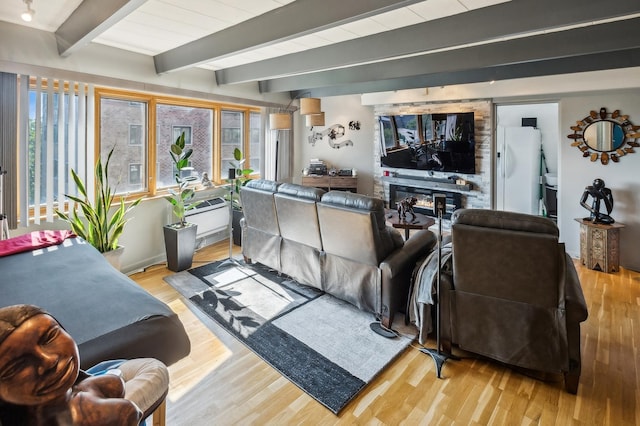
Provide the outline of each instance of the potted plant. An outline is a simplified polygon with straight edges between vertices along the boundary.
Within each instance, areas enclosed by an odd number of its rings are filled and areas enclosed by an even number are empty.
[[[185,149],[185,133],[183,132],[170,147],[170,154],[176,170],[175,179],[178,186],[176,190],[169,189],[171,195],[164,197],[171,203],[174,215],[178,218],[178,222],[163,227],[168,269],[175,272],[181,271],[191,267],[195,249],[197,225],[185,221],[185,213],[197,206],[200,202],[191,202],[196,193],[192,188],[188,188],[189,181],[181,176],[182,170],[188,167],[189,159],[194,151],[190,148]]]
[[[227,198],[227,202],[231,197],[232,213],[232,224],[233,244],[240,246],[241,244],[241,232],[240,221],[243,216],[240,194],[241,187],[251,180],[250,176],[254,169],[244,168],[243,166],[246,160],[243,156],[241,150],[238,148],[234,148],[234,160],[229,163],[232,166],[234,179],[228,179],[229,184],[233,186],[233,190]]]
[[[115,148],[112,148],[108,154],[104,167],[99,157],[95,168],[96,190],[94,200],[90,200],[84,182],[72,168],[71,174],[80,196],[64,195],[75,203],[73,210],[68,214],[56,209],[57,216],[71,225],[71,230],[78,236],[85,240],[103,254],[116,269],[120,270],[120,259],[124,248],[118,245],[118,240],[121,235],[128,220],[127,214],[141,202],[143,197],[138,198],[127,207],[123,196],[120,199],[120,203],[115,209],[111,210],[115,197],[115,190],[110,187],[108,173],[110,161]],[[82,211],[81,217],[78,212],[78,206]]]

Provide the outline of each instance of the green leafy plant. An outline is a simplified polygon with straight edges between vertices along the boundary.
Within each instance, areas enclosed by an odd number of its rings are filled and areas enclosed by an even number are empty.
[[[81,197],[64,194],[67,198],[75,202],[73,210],[68,214],[56,209],[56,214],[71,225],[71,229],[75,234],[84,239],[102,253],[118,249],[118,240],[121,235],[128,220],[125,216],[142,201],[143,197],[137,199],[126,207],[124,197],[120,197],[120,203],[114,210],[110,212],[112,204],[114,204],[115,192],[109,185],[108,171],[110,161],[115,148],[111,148],[103,167],[100,157],[95,167],[96,189],[94,200],[89,199],[85,185],[82,180],[72,168],[71,172],[72,176]],[[78,212],[78,206],[82,212],[82,217]]]
[[[184,168],[188,166],[189,159],[194,151],[190,148],[185,148],[185,133],[183,132],[177,138],[174,144],[171,145],[170,154],[176,169],[175,180],[178,186],[177,190],[169,189],[171,195],[164,197],[173,205],[173,212],[179,221],[176,225],[181,228],[186,226],[185,213],[190,210],[196,207],[201,202],[191,202],[195,195],[195,191],[191,188],[188,188],[189,181],[181,177],[181,173]]]
[[[235,170],[235,179],[228,179],[229,185],[234,185],[233,194],[232,207],[237,210],[241,210],[242,208],[239,195],[242,186],[246,185],[247,182],[251,180],[250,175],[253,173],[254,169],[244,168],[243,166],[246,160],[243,156],[241,150],[238,148],[234,148],[234,160],[229,163]],[[228,202],[228,195],[227,200]]]

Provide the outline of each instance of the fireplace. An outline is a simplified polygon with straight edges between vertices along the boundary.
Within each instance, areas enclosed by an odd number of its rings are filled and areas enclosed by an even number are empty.
[[[443,218],[449,219],[453,211],[462,207],[462,197],[460,193],[445,191],[438,189],[432,189],[405,185],[389,184],[389,207],[396,209],[398,202],[407,197],[414,197],[418,200],[413,209],[417,212],[431,216],[435,216],[433,209],[433,194],[444,194],[446,197],[446,210]]]

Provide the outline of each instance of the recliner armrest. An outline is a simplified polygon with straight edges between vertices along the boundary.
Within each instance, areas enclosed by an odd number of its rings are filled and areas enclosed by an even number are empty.
[[[391,278],[403,270],[409,262],[415,262],[419,257],[427,255],[435,246],[437,242],[437,237],[431,230],[421,230],[416,232],[407,240],[403,246],[390,254],[379,266],[385,276]]]
[[[566,262],[565,279],[565,307],[568,322],[581,322],[586,320],[588,316],[588,312],[586,303],[578,276],[573,261],[569,255],[565,253]]]

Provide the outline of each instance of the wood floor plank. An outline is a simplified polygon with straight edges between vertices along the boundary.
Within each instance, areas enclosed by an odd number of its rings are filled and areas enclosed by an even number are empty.
[[[640,353],[640,273],[623,269],[615,275],[589,270],[575,261],[589,311],[589,318],[581,325],[582,373],[577,396],[565,393],[562,380],[540,381],[495,362],[471,357],[444,363],[443,379],[436,378],[433,360],[416,349],[417,345],[406,350],[337,416],[332,413],[283,377],[242,344],[192,306],[163,281],[163,277],[172,274],[164,265],[155,265],[133,275],[133,279],[177,313],[184,324],[192,344],[191,354],[169,368],[171,381],[167,404],[166,425],[282,425],[286,424],[431,425],[463,424],[468,425],[640,425]],[[228,241],[200,249],[196,254],[194,267],[228,256]],[[435,342],[429,341],[427,347],[435,347]]]

